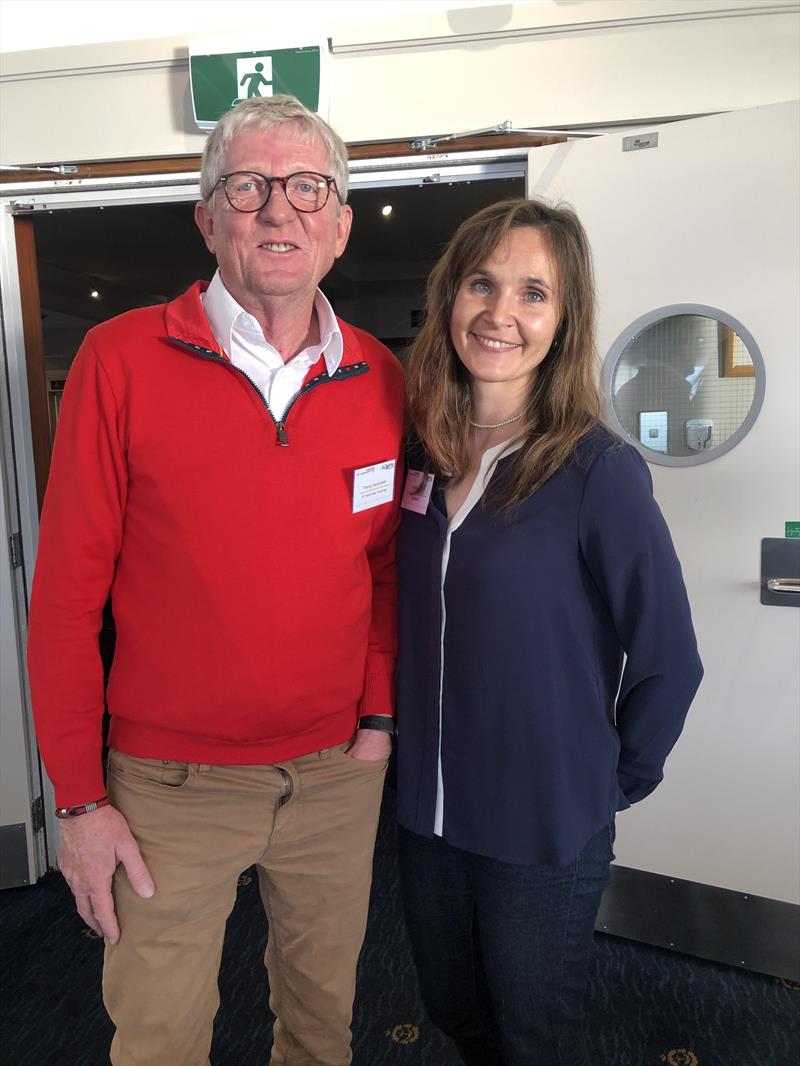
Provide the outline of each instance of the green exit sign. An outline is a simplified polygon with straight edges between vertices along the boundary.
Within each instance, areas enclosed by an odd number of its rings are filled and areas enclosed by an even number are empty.
[[[212,129],[223,113],[243,100],[287,93],[295,96],[312,111],[320,113],[327,112],[327,91],[325,73],[328,48],[321,43],[311,45],[250,50],[229,50],[212,53],[208,51],[209,43],[198,42],[190,46],[190,79],[195,121],[200,129]]]
[[[785,521],[785,538],[800,538],[800,521]]]

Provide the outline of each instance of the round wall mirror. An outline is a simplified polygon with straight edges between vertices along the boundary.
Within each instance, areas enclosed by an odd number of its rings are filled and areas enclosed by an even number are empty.
[[[763,399],[765,383],[764,361],[752,337],[742,325],[722,311],[699,305],[677,305],[656,310],[635,321],[612,345],[604,367],[609,420],[621,434],[637,446],[648,461],[664,465],[689,465],[709,461],[734,447],[753,425]]]

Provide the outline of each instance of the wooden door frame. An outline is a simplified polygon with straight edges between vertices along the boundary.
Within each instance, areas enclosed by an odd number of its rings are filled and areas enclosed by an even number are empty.
[[[430,163],[434,157],[480,151],[495,151],[513,149],[525,149],[565,142],[568,137],[509,133],[498,135],[459,138],[420,150],[412,147],[412,140],[351,144],[347,146],[349,160],[354,161],[418,156],[421,163]],[[75,164],[75,171],[64,177],[65,181],[73,182],[85,179],[136,177],[194,172],[200,172],[201,154],[125,160],[99,160]],[[0,185],[51,183],[55,180],[53,172],[36,170],[0,171]],[[41,166],[57,166],[61,163],[43,164]]]

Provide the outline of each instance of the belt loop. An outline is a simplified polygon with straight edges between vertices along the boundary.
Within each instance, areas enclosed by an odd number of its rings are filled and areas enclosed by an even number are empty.
[[[212,764],[197,764],[197,769],[198,773],[209,773],[212,768]]]
[[[329,758],[330,754],[330,748],[322,748],[318,753],[318,759],[323,760]]]

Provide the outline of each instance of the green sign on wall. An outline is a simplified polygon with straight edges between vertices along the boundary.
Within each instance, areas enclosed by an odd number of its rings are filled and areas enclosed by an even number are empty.
[[[223,113],[242,100],[254,97],[267,97],[280,93],[289,93],[295,96],[311,110],[317,112],[328,102],[323,100],[322,49],[320,45],[264,50],[190,55],[190,78],[195,120],[200,129],[212,129]]]

